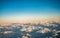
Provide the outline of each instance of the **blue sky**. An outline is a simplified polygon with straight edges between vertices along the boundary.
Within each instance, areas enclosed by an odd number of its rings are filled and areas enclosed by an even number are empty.
[[[19,20],[20,17],[24,17],[22,18],[27,17],[36,17],[37,19],[37,15],[39,17],[51,17],[60,16],[60,12],[59,14],[60,10],[59,12],[60,8],[60,0],[0,0],[0,17],[4,19],[7,18],[18,18]]]

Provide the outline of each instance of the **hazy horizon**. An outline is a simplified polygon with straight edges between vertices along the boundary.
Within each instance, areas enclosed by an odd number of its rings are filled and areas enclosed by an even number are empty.
[[[60,8],[59,10],[60,6],[59,8],[60,4],[59,0],[0,0],[0,4],[1,2],[0,7],[0,22],[3,23],[16,22],[20,22],[18,21],[23,22],[28,22],[36,20],[39,20],[47,18],[59,18],[60,20],[60,12],[59,14],[60,10],[59,12]]]

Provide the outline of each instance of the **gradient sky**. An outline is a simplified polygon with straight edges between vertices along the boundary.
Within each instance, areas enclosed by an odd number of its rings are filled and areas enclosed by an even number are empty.
[[[28,19],[35,18],[39,19],[39,18],[52,17],[59,17],[60,15],[60,0],[0,0],[0,20],[3,20],[7,19],[5,20],[10,19],[16,19],[14,20],[23,19]]]

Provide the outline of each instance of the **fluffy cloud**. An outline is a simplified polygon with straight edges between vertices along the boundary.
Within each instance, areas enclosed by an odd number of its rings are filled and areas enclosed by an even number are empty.
[[[36,32],[38,32],[43,34],[51,31],[49,30],[51,29],[45,28],[43,29],[42,29]]]

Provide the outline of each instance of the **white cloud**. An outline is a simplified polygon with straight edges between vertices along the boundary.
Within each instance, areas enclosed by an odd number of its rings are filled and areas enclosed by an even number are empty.
[[[42,29],[36,32],[38,32],[43,34],[51,31],[49,30],[51,29],[45,28],[43,29]]]

